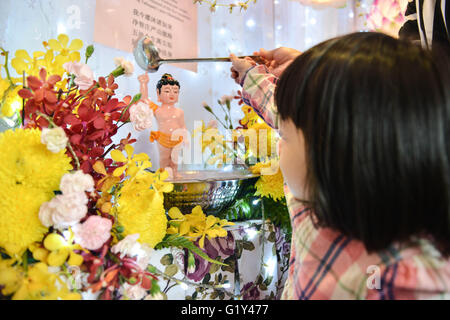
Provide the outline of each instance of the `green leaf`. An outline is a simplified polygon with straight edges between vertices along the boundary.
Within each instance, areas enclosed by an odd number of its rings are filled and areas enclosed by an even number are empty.
[[[164,273],[169,276],[172,277],[178,272],[178,267],[174,264],[170,264],[172,265],[167,266],[165,269]]]
[[[158,286],[158,281],[154,279],[152,279],[152,285],[150,290],[150,294],[154,295],[155,294],[161,291],[159,285]]]
[[[212,274],[216,273],[220,268],[220,265],[216,264],[212,264],[210,268],[210,271],[208,271]]]
[[[211,274],[207,273],[203,279],[202,282],[202,284],[208,284],[211,278]]]
[[[273,279],[273,276],[270,276],[264,280],[264,284],[267,286],[268,286],[272,283]]]
[[[273,243],[276,242],[276,236],[275,232],[272,232],[269,234],[268,241]]]
[[[248,251],[251,251],[255,250],[255,247],[253,243],[249,241],[244,241],[243,244],[243,248]]]
[[[163,256],[160,261],[162,265],[167,266],[171,265],[173,262],[173,255],[171,254],[167,254]]]
[[[213,291],[215,292],[212,292],[210,296],[210,300],[215,300],[219,295],[218,291]]]

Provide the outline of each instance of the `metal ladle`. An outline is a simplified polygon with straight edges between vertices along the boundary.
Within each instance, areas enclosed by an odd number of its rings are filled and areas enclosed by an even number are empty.
[[[138,65],[144,70],[152,73],[158,71],[161,64],[166,63],[176,63],[199,62],[229,62],[231,61],[229,57],[213,58],[194,58],[172,59],[164,59],[160,58],[158,50],[152,41],[147,37],[143,37],[138,41],[136,46],[134,52],[135,59]],[[262,61],[261,57],[257,56],[248,56],[253,59],[256,63],[261,63]],[[248,57],[246,56],[241,56],[237,58],[243,58]]]

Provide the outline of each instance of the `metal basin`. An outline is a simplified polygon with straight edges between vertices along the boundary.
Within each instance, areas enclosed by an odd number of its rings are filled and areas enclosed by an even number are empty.
[[[232,171],[227,171],[202,170],[200,171],[186,171],[178,172],[179,176],[175,179],[166,181],[171,182],[174,186],[174,190],[170,193],[164,194],[164,206],[167,211],[173,207],[178,207],[183,214],[191,213],[192,209],[199,204],[202,208],[204,213],[208,215],[217,215],[231,206],[234,201],[246,184],[254,184],[259,176],[246,170]]]

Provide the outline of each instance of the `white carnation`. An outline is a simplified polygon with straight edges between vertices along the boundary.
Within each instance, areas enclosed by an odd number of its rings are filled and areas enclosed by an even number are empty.
[[[91,175],[83,173],[83,170],[79,170],[74,173],[68,173],[63,176],[60,183],[60,189],[64,194],[75,193],[81,193],[85,191],[92,191],[94,187],[94,181]]]
[[[129,61],[124,59],[123,57],[117,57],[113,59],[116,65],[117,66],[121,66],[124,70],[126,76],[131,76],[134,71],[134,67],[132,63],[132,62]]]
[[[66,148],[68,140],[68,139],[64,131],[61,127],[56,127],[51,129],[47,128],[43,128],[42,130],[41,137],[41,142],[47,146],[47,149],[54,153],[57,153]]]

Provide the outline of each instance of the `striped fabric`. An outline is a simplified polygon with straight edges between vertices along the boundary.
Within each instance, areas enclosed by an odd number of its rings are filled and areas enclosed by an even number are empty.
[[[401,38],[419,42],[425,48],[431,48],[433,43],[439,42],[442,43],[450,44],[450,36],[448,22],[447,23],[450,13],[450,8],[446,0],[410,0],[407,7],[405,14],[406,21],[399,32],[399,37]]]
[[[428,240],[417,239],[407,244],[394,244],[385,251],[372,254],[368,253],[361,242],[347,237],[333,230],[325,228],[316,228],[313,223],[314,216],[310,210],[294,199],[285,185],[285,192],[293,230],[289,273],[282,299],[390,299],[450,299],[450,259],[444,259]],[[242,81],[244,101],[266,120],[272,128],[278,128],[278,118],[273,95],[277,79],[263,66],[255,66],[248,71]]]

